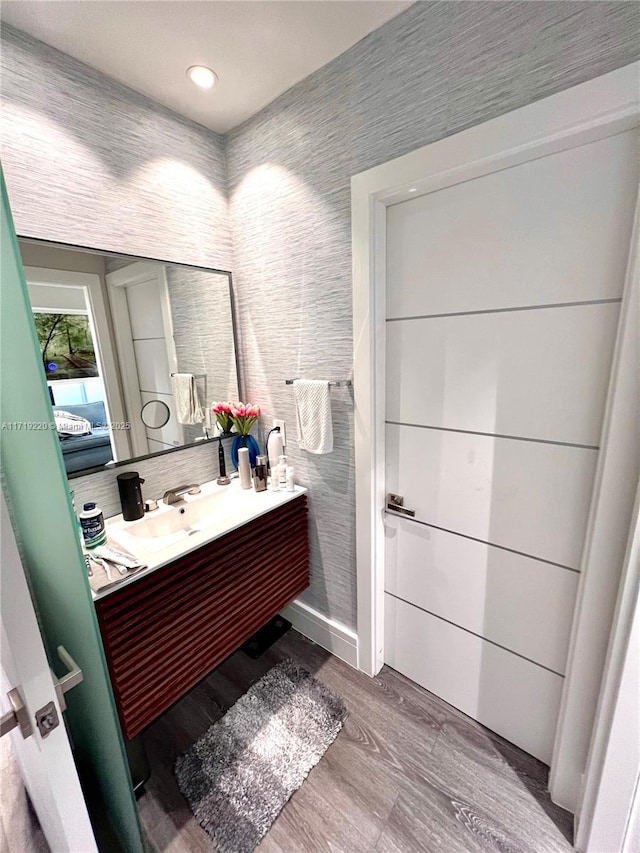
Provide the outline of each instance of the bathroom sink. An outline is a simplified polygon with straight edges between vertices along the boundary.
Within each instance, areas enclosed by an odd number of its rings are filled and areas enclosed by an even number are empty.
[[[150,550],[159,550],[179,540],[200,532],[220,519],[222,515],[227,516],[232,509],[220,494],[214,494],[199,497],[197,501],[191,502],[187,499],[171,505],[160,504],[158,510],[148,513],[144,518],[134,522],[121,521],[110,526],[109,532],[112,538],[132,537]]]
[[[172,510],[165,512],[160,509],[155,516],[143,519],[138,523],[131,523],[124,527],[127,522],[122,522],[120,526],[113,525],[109,531],[109,537],[124,547],[127,539],[133,539],[148,550],[158,551],[188,536],[200,531],[202,527],[194,528],[191,514],[178,515],[178,508]]]
[[[109,537],[119,544],[131,550],[132,541],[147,550],[158,551],[194,535],[198,534],[228,518],[242,508],[242,500],[245,496],[229,486],[212,489],[215,484],[206,484],[199,495],[185,495],[183,500],[170,505],[160,501],[158,509],[148,513],[140,520],[129,522],[120,519],[106,524]]]
[[[305,490],[299,487],[293,493],[246,490],[242,489],[238,479],[233,479],[230,485],[220,486],[214,481],[202,485],[200,494],[194,495],[186,494],[182,500],[170,505],[160,502],[158,509],[148,513],[141,519],[130,522],[124,521],[120,515],[106,521],[107,536],[112,543],[134,554],[146,563],[155,565],[170,560],[267,512]]]

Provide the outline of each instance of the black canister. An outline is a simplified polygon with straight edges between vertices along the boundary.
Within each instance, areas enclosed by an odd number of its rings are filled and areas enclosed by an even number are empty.
[[[138,472],[127,472],[117,476],[118,486],[122,510],[123,519],[126,521],[133,521],[144,517],[144,505],[141,488],[141,484],[144,483],[144,479],[140,478]]]

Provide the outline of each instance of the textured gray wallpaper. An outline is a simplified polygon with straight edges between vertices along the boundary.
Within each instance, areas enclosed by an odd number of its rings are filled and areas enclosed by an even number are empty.
[[[76,245],[221,269],[232,269],[231,242],[228,224],[223,139],[31,37],[3,25],[1,36],[2,143],[1,157],[16,227],[19,234]],[[159,497],[167,487],[187,479],[202,482],[218,476],[217,450],[212,444],[189,449],[132,465],[148,481],[142,489],[146,497]],[[73,479],[77,505],[96,499],[107,516],[121,511],[115,477],[123,469]]]
[[[2,133],[1,157],[18,234],[71,244],[222,269],[231,269],[231,240],[228,226],[223,139],[42,43],[3,24],[1,45]]]
[[[353,399],[347,389],[332,389],[335,451],[318,458],[297,451],[292,389],[283,384],[287,377],[349,378],[352,368],[352,300],[350,238],[350,176],[428,143],[634,61],[640,56],[640,4],[627,2],[480,2],[419,2],[286,93],[226,138],[226,150],[234,260],[225,213],[225,168],[221,138],[177,116],[73,60],[7,28],[3,31],[3,161],[18,231],[32,236],[233,271],[238,313],[242,386],[248,399],[261,404],[267,417],[285,417],[289,428],[289,450],[299,481],[310,488],[312,559],[312,587],[302,598],[320,611],[351,627],[356,627],[353,432]],[[193,448],[138,465],[151,493],[163,488],[168,461],[173,475],[188,471],[196,480],[215,476],[217,463],[207,448]],[[90,490],[108,512],[115,488],[108,473],[73,481],[84,497]]]
[[[352,375],[352,301],[350,235],[350,176],[436,140],[627,64],[640,56],[640,5],[632,3],[530,2],[419,2],[289,91],[228,136],[227,159],[234,252],[234,280],[238,299],[243,385],[251,399],[262,404],[267,415],[285,417],[293,438],[295,421],[292,389],[283,384],[287,377],[342,379]],[[319,458],[299,451],[290,438],[288,448],[301,483],[310,488],[312,539],[312,587],[303,597],[311,606],[354,628],[356,619],[353,432],[352,401],[348,390],[332,389],[335,451]]]

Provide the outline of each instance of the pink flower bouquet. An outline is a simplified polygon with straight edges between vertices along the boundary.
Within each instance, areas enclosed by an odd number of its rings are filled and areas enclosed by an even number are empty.
[[[257,419],[260,413],[260,407],[253,404],[246,404],[240,402],[231,404],[230,414],[232,422],[239,434],[244,436],[248,435],[253,425]]]
[[[217,402],[212,405],[211,412],[216,418],[218,424],[223,434],[230,433],[233,425],[232,410],[232,403],[228,402]]]

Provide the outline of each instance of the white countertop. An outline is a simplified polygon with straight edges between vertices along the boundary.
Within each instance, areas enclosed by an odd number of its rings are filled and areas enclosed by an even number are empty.
[[[132,527],[140,522],[124,522],[121,514],[106,520],[108,543],[117,549],[129,551],[142,562],[146,564],[145,568],[126,576],[119,577],[116,569],[112,570],[113,585],[105,589],[91,590],[94,602],[135,583],[158,569],[188,554],[257,518],[297,498],[307,492],[306,488],[296,485],[293,491],[281,490],[273,493],[270,488],[259,493],[252,489],[243,490],[238,479],[234,478],[228,486],[218,486],[215,481],[202,484],[200,496],[185,495],[186,504],[211,495],[225,511],[219,515],[214,512],[207,518],[205,527],[200,531],[187,535],[161,549],[146,548],[143,540],[137,542],[132,535],[116,537],[115,529],[126,535],[128,526]],[[147,514],[145,518],[164,513],[176,513],[176,506],[167,506],[161,502],[159,509]],[[100,582],[94,570],[93,582]],[[113,535],[108,531],[111,526]]]

